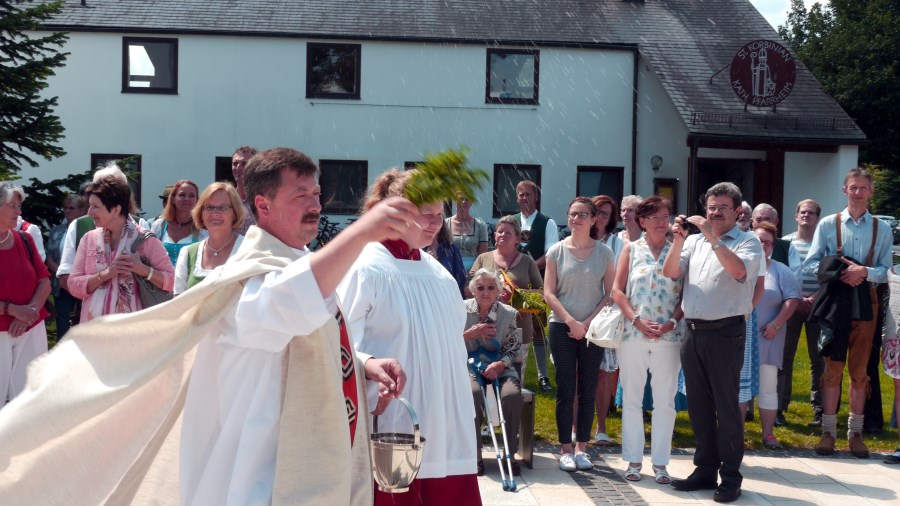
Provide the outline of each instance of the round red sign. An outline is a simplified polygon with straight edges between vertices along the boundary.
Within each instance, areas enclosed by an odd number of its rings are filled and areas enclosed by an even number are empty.
[[[787,48],[776,42],[768,40],[756,40],[746,44],[735,54],[730,67],[730,76],[732,89],[739,98],[750,105],[763,107],[772,106],[786,99],[794,87],[796,76],[796,64],[793,56]]]

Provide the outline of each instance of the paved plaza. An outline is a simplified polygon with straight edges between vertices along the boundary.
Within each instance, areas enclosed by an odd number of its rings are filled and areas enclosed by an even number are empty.
[[[732,504],[777,505],[900,505],[900,466],[889,466],[880,462],[884,454],[873,453],[869,460],[856,459],[847,453],[839,453],[832,457],[820,457],[809,451],[747,451],[742,466],[744,477],[741,497]],[[628,483],[623,477],[626,466],[617,448],[604,449],[588,447],[595,466],[594,471],[566,473],[558,469],[557,448],[544,446],[535,449],[533,470],[522,465],[522,476],[517,479],[517,492],[503,492],[494,452],[484,451],[486,475],[478,479],[484,506],[555,505],[576,506],[598,504],[633,505],[718,504],[712,501],[713,491],[679,492],[668,486],[656,484],[650,469],[649,455],[645,455],[642,480]],[[668,468],[673,478],[684,478],[693,470],[691,450],[675,450]]]

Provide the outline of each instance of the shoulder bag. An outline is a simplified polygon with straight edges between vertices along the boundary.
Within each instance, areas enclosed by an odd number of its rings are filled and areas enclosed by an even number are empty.
[[[172,292],[163,290],[155,286],[150,280],[132,273],[138,288],[138,296],[141,300],[142,308],[146,308],[171,300],[173,296]],[[131,249],[132,253],[136,254],[141,244],[147,239],[156,236],[150,232],[145,230],[141,234],[134,242]],[[149,264],[148,260],[140,256],[142,263]]]

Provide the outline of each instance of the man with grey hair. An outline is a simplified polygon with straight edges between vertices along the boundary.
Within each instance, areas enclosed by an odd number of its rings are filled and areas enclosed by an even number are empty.
[[[740,228],[743,232],[749,231],[751,225],[751,221],[752,209],[748,202],[742,201],[738,214],[736,223]]]
[[[688,411],[697,443],[694,457],[695,471],[687,478],[671,482],[675,490],[690,491],[705,489],[716,489],[713,497],[716,502],[734,502],[741,494],[742,477],[740,470],[744,451],[743,424],[739,400],[739,384],[744,352],[746,318],[752,312],[754,290],[764,282],[765,260],[760,242],[753,233],[742,231],[736,224],[742,198],[740,191],[734,184],[725,182],[714,185],[706,192],[706,216],[677,217],[673,229],[673,242],[663,267],[663,274],[672,279],[685,277],[682,303],[686,324],[686,334],[682,345],[681,356],[688,396]],[[701,233],[688,236],[687,223],[696,226]],[[717,483],[717,473],[722,477],[721,485]]]
[[[84,215],[72,221],[67,228],[57,271],[60,287],[68,291],[67,281],[73,265],[78,245],[83,235],[95,228],[93,220],[90,216]],[[115,161],[110,161],[96,170],[91,179],[95,183],[108,176],[113,176],[127,183],[127,177]],[[144,219],[135,216],[137,209],[132,194],[129,213],[142,228],[149,230],[150,226]],[[82,185],[82,192],[88,188]]]
[[[763,222],[767,222],[778,228],[779,224],[779,218],[777,210],[769,204],[765,203],[761,203],[754,208],[751,214],[751,226],[755,226]],[[775,241],[771,258],[785,265],[791,266],[792,260],[796,262],[797,252],[792,250],[790,241],[776,238]],[[783,425],[783,416],[781,424],[776,421],[776,425]]]

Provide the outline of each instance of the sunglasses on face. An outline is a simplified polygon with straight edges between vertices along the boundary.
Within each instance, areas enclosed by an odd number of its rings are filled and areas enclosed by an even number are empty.
[[[477,286],[476,289],[478,292],[482,292],[486,290],[490,291],[494,291],[498,289],[496,285],[490,285],[488,286]]]

